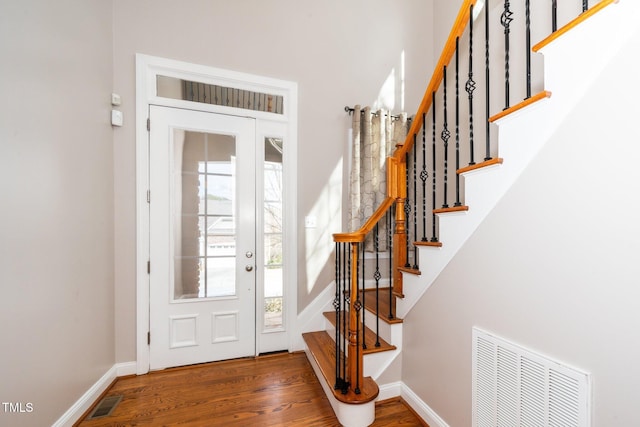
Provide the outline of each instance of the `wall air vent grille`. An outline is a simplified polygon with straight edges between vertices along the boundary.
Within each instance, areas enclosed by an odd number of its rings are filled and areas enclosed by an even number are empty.
[[[529,350],[473,327],[473,427],[590,427],[590,378],[588,374],[535,353]]]

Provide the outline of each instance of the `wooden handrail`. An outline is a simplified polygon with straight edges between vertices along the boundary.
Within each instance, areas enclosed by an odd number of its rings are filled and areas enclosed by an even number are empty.
[[[404,143],[396,149],[393,155],[387,158],[386,166],[387,188],[387,196],[375,211],[357,231],[333,234],[333,240],[338,243],[360,243],[350,247],[350,265],[355,266],[350,270],[349,287],[350,300],[349,305],[348,350],[348,364],[347,371],[349,388],[358,394],[364,381],[363,372],[363,353],[359,349],[358,329],[361,306],[359,299],[358,278],[358,251],[365,238],[393,205],[396,205],[395,216],[395,226],[393,234],[393,258],[394,271],[392,279],[393,292],[402,295],[402,275],[399,266],[405,265],[407,258],[407,233],[404,203],[407,196],[406,183],[406,155],[413,146],[415,136],[423,124],[423,116],[432,106],[432,95],[438,88],[443,80],[444,74],[443,69],[451,61],[456,50],[456,41],[464,32],[468,25],[471,11],[477,0],[464,0],[417,112]]]
[[[432,104],[432,93],[438,89],[443,79],[443,72],[444,66],[449,64],[455,54],[456,44],[456,39],[462,35],[468,26],[471,10],[471,6],[475,6],[477,0],[464,0],[441,54],[423,98],[406,137],[404,144],[397,148],[392,156],[387,159],[387,192],[388,196],[359,230],[348,233],[339,233],[333,235],[335,242],[362,242],[364,238],[382,218],[393,204],[396,199],[406,197],[406,185],[404,181],[404,157],[413,146],[413,137],[421,128],[423,120],[423,113],[428,112]]]
[[[556,31],[532,47],[532,51],[537,52],[575,27],[589,18],[602,10],[607,6],[618,3],[618,0],[601,0],[600,2],[591,7],[576,18]]]
[[[407,203],[407,173],[409,160],[408,155],[414,147],[416,138],[425,124],[425,116],[434,106],[435,94],[445,79],[445,71],[456,53],[459,38],[464,34],[471,21],[471,13],[478,0],[462,0],[461,6],[403,144],[399,144],[386,162],[386,173],[387,181],[386,196],[374,212],[357,231],[333,234],[334,241],[345,245],[336,245],[336,284],[341,283],[336,289],[336,318],[344,304],[345,316],[342,320],[349,319],[342,327],[348,339],[347,356],[344,360],[348,364],[342,369],[346,378],[336,378],[344,381],[348,388],[356,394],[361,393],[360,386],[364,384],[363,371],[363,353],[360,349],[360,319],[364,304],[360,296],[365,294],[364,262],[359,251],[365,252],[365,239],[390,210],[395,206],[394,225],[389,218],[389,232],[394,234],[389,241],[391,286],[389,290],[389,314],[394,310],[394,295],[403,296],[403,278],[402,271],[420,274],[416,261],[412,268],[410,263],[408,217],[413,208]],[[436,214],[469,210],[458,202],[452,207],[448,207],[446,195],[447,157],[445,153],[444,208],[436,208],[436,165],[433,171],[433,236],[429,242],[426,237],[412,245],[441,246],[436,233]],[[599,3],[533,47],[536,52],[581,22],[619,0],[601,0]],[[532,96],[529,89],[525,100],[489,118],[487,122],[492,123],[527,106],[551,96],[550,92],[544,91]],[[478,163],[473,162],[473,129],[470,125],[471,163],[467,166],[460,168],[456,157],[456,171],[458,175],[478,169],[503,163],[501,158],[491,158],[488,153],[484,162]],[[423,214],[426,218],[425,185],[427,175],[420,175],[423,182]],[[417,209],[414,203],[413,232],[417,240],[418,227],[415,213]],[[414,151],[414,178],[413,191],[417,188],[416,176],[417,162]],[[426,173],[425,164],[425,135],[423,135],[423,168],[422,173]],[[377,229],[374,237],[377,270],[378,238]],[[436,162],[435,126],[434,122],[433,162]],[[458,71],[456,65],[456,108],[458,99]],[[376,271],[376,292],[381,272]],[[337,362],[342,348],[336,344]],[[444,94],[444,111],[446,116],[446,87]],[[490,138],[487,132],[487,151],[489,151]],[[337,269],[340,262],[344,267],[342,271]],[[447,129],[445,120],[443,134]],[[508,99],[508,77],[506,91]],[[447,142],[443,137],[446,151]],[[423,228],[428,228],[424,220]],[[458,124],[456,117],[456,133]],[[359,276],[361,270],[363,278]]]
[[[456,39],[462,36],[468,25],[471,11],[471,6],[475,6],[477,0],[464,0],[457,16],[434,71],[432,77],[423,97],[422,101],[413,120],[404,144],[395,151],[394,158],[401,159],[409,152],[413,145],[413,135],[417,134],[423,123],[423,114],[429,112],[432,102],[432,93],[436,92],[443,80],[443,70],[451,61],[456,50]]]

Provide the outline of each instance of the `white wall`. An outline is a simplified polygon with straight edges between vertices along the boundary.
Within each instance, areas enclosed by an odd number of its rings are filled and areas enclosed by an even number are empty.
[[[640,224],[636,218],[640,202],[638,158],[640,154],[636,125],[637,101],[634,87],[637,60],[627,53],[640,50],[640,32],[604,72],[571,115],[406,318],[403,357],[403,381],[452,427],[471,426],[471,327],[477,326],[593,374],[593,426],[629,426],[637,424],[636,403],[640,371],[636,362],[640,357],[640,345],[637,338],[640,321],[640,263]]]
[[[109,121],[112,68],[111,2],[102,0],[26,1],[13,0],[0,2],[0,93],[3,99],[0,105],[0,321],[2,327],[0,346],[0,402],[32,403],[33,412],[9,415],[0,405],[0,426],[50,426],[114,364],[113,241],[112,131]]]
[[[247,0],[243,2],[199,0],[177,2],[166,0],[114,0],[114,89],[122,95],[125,126],[115,132],[115,172],[116,322],[117,361],[135,360],[135,135],[134,131],[135,79],[134,54],[141,53],[298,82],[299,95],[298,202],[299,225],[299,312],[333,279],[332,233],[341,231],[342,173],[348,117],[344,110],[345,105],[374,103],[387,77],[394,71],[396,88],[400,87],[401,55],[404,50],[406,87],[404,107],[409,111],[416,111],[432,71],[432,2],[419,0],[387,1],[322,1],[277,0],[271,1]],[[318,229],[305,231],[303,217],[310,214],[317,216]],[[395,110],[401,110],[400,101],[396,95]]]

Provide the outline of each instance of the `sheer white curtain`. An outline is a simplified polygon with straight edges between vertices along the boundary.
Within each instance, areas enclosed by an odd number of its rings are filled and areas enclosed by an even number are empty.
[[[394,118],[388,111],[378,110],[373,115],[370,107],[362,108],[356,104],[352,117],[352,138],[348,226],[350,231],[357,231],[373,213],[386,197],[386,158],[391,155],[396,145],[403,143],[407,132],[407,113],[402,113]],[[386,226],[380,228],[379,250],[386,250]],[[373,243],[369,240],[366,245],[366,250],[373,250]]]

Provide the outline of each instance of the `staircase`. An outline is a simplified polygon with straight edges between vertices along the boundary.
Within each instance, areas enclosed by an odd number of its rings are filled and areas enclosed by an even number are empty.
[[[347,427],[369,426],[375,419],[375,402],[381,393],[376,381],[402,353],[402,320],[421,297],[559,126],[620,46],[633,30],[631,26],[615,26],[629,13],[640,14],[640,6],[632,0],[602,1],[593,5],[529,50],[544,54],[544,89],[532,96],[530,82],[526,86],[525,100],[511,106],[507,95],[505,108],[493,115],[471,118],[463,123],[459,121],[458,71],[461,52],[458,48],[459,41],[476,37],[491,16],[497,14],[495,2],[489,2],[484,11],[484,21],[471,22],[475,0],[465,0],[463,4],[405,142],[388,161],[388,182],[397,184],[389,186],[388,198],[358,233],[336,234],[336,287],[332,311],[324,312],[326,330],[303,334],[307,354],[340,422]],[[367,268],[375,279],[365,278],[365,256],[363,248],[365,239],[378,240],[377,226],[382,220],[392,223],[393,235],[389,240],[392,267],[388,277],[381,279],[378,268]],[[484,133],[486,122],[498,128],[497,138],[491,136],[488,126],[486,140],[481,142],[484,160],[459,167],[460,158],[473,158],[474,122],[477,134]],[[455,108],[456,168],[451,172],[452,155],[447,161],[450,145],[445,134],[454,128],[453,121],[447,122],[447,104],[450,109],[454,102],[446,97],[456,92]],[[447,84],[447,68],[456,68],[455,88],[450,75]],[[427,166],[419,160],[432,154],[434,163]],[[470,137],[460,135],[460,127],[471,128]],[[487,87],[485,98],[476,102],[481,104],[493,98]],[[500,17],[510,16],[509,1]],[[462,69],[476,62],[469,52],[469,59]],[[469,150],[459,150],[458,145],[469,144]],[[463,113],[471,116],[473,107],[469,106]],[[424,206],[424,215],[419,219],[417,212]],[[435,181],[436,176],[445,178],[444,183]],[[424,190],[433,187],[433,197]],[[465,68],[462,86],[468,77]],[[508,77],[504,89],[509,94]],[[443,137],[436,147],[436,136]],[[509,69],[508,61],[500,72]],[[481,72],[477,80],[485,79]],[[379,255],[375,250],[376,263]]]

